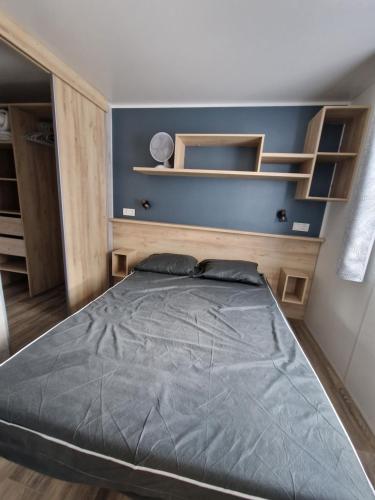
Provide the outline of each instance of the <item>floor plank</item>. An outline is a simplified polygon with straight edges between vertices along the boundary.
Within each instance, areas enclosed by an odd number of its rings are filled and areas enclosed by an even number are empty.
[[[370,479],[375,485],[375,438],[345,387],[333,368],[328,362],[323,353],[303,322],[299,320],[292,320],[291,324],[294,331],[323,385],[354,444]],[[30,298],[23,283],[10,286],[5,288],[5,297],[11,336],[10,340],[11,352],[15,352],[66,317],[65,296],[63,286],[36,297]],[[55,479],[11,463],[0,457],[0,497],[9,500],[127,500],[131,497],[116,492],[88,486],[69,483]]]

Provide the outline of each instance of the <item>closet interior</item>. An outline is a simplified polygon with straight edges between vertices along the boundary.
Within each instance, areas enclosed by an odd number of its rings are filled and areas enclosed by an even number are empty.
[[[65,304],[63,252],[54,133],[53,111],[51,102],[50,75],[46,73],[12,49],[3,44],[0,48],[0,52],[6,53],[8,64],[6,75],[0,82],[0,272],[8,320],[10,352],[15,351],[38,336],[45,330],[62,319],[67,314]]]

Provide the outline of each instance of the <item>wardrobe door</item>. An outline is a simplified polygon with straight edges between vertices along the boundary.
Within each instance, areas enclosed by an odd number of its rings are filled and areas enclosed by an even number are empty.
[[[60,200],[61,205],[66,283],[68,304],[72,312],[78,309],[103,292],[108,286],[107,254],[108,250],[106,193],[107,184],[105,112],[56,76],[53,76],[53,94],[58,161]]]

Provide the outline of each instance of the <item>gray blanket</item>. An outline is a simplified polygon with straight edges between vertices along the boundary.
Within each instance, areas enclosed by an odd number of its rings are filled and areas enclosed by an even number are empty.
[[[0,367],[0,454],[13,461],[66,480],[88,483],[155,498],[170,499],[215,499],[260,497],[270,499],[366,500],[375,497],[351,445],[322,388],[277,306],[268,288],[210,280],[137,272],[17,354]]]

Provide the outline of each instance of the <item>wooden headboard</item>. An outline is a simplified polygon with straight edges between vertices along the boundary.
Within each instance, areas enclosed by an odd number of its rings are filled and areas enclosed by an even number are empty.
[[[136,260],[133,264],[151,254],[161,252],[183,253],[192,255],[199,260],[210,258],[248,260],[258,262],[260,272],[265,274],[274,292],[277,293],[278,282],[281,268],[292,268],[305,273],[310,277],[306,295],[308,299],[315,267],[321,244],[324,240],[319,238],[281,235],[204,227],[122,219],[111,219],[113,231],[113,249],[130,248],[136,250]],[[289,317],[302,318],[307,300],[304,305],[283,304],[284,311]]]

